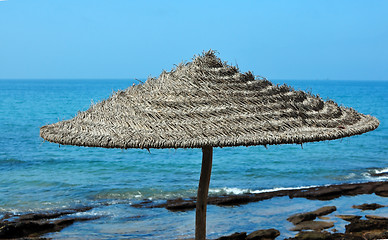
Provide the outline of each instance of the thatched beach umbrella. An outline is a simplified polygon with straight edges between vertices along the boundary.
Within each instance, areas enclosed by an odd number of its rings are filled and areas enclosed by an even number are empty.
[[[301,91],[296,91],[287,86],[277,86],[263,78],[255,77],[251,72],[241,73],[238,68],[221,61],[212,50],[194,58],[192,62],[181,64],[170,72],[163,71],[158,78],[150,78],[143,84],[132,86],[125,90],[117,92],[107,99],[90,107],[87,111],[79,113],[72,119],[41,127],[40,136],[48,141],[66,145],[125,149],[130,148],[202,148],[203,156],[196,206],[196,239],[206,239],[206,206],[211,172],[213,147],[220,147],[303,143],[308,142],[336,139],[364,133],[378,128],[379,121],[375,118],[338,105],[332,101],[323,101],[320,97]]]

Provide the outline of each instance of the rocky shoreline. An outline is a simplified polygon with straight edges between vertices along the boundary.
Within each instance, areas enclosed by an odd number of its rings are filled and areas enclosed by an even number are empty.
[[[365,219],[360,219],[364,216],[352,215],[336,215],[334,216],[349,222],[345,227],[346,229],[344,233],[339,233],[334,227],[336,222],[330,221],[330,217],[324,217],[338,210],[335,206],[325,206],[314,211],[295,214],[286,219],[295,226],[290,231],[299,231],[294,237],[288,238],[285,240],[363,240],[384,239],[388,239],[388,217],[372,215],[365,215]],[[237,233],[228,236],[224,236],[217,239],[218,240],[275,240],[280,234],[279,230],[273,229],[256,230],[248,235],[246,232]],[[374,210],[383,207],[388,207],[388,205],[370,204],[355,205],[352,207],[362,210]],[[326,230],[331,228],[331,232]],[[318,218],[321,220],[316,220]]]
[[[335,215],[335,217],[349,222],[343,234],[335,231],[334,221],[325,221],[330,218],[324,216],[331,214],[337,210],[335,206],[326,206],[314,211],[296,214],[289,217],[287,220],[295,226],[289,231],[299,232],[292,238],[288,238],[289,240],[296,239],[381,239],[388,238],[388,218],[383,216],[378,216],[370,214],[364,215]],[[44,212],[29,213],[21,215],[6,213],[0,219],[0,239],[47,239],[40,237],[47,233],[60,231],[76,222],[92,220],[99,217],[81,217],[75,213],[86,212],[93,209],[93,207],[84,207]],[[303,198],[314,200],[329,200],[344,196],[354,196],[362,194],[375,194],[382,197],[388,197],[388,182],[367,182],[369,183],[346,184],[335,185],[289,190],[283,190],[251,194],[235,195],[215,196],[209,197],[208,204],[223,206],[229,206],[245,204],[252,202],[256,202],[276,197]],[[158,202],[146,201],[131,205],[132,207],[143,208],[165,208],[171,211],[185,211],[195,209],[195,198],[189,199],[178,199],[168,200],[163,203]],[[281,233],[275,229],[261,229],[248,234],[245,232],[237,233],[219,238],[220,240],[255,239],[276,239]],[[361,211],[368,210],[369,211],[388,206],[374,203],[366,203],[352,207]],[[331,228],[331,232],[326,230]]]
[[[47,233],[60,231],[76,222],[92,220],[99,217],[78,217],[72,214],[89,211],[93,207],[82,207],[80,208],[68,209],[53,211],[30,213],[20,215],[9,213],[5,214],[0,220],[0,239],[47,239],[39,237]]]
[[[270,199],[276,197],[282,197],[287,196],[291,198],[305,198],[311,200],[329,200],[341,197],[342,196],[354,196],[362,194],[375,194],[382,197],[388,197],[388,182],[365,182],[367,183],[344,184],[314,187],[300,189],[284,190],[256,193],[249,193],[238,195],[232,195],[212,196],[208,198],[208,205],[229,206],[234,206]],[[170,199],[163,203],[157,203],[147,200],[131,205],[137,208],[165,208],[171,211],[185,211],[195,209],[197,199],[193,198],[186,199],[178,198],[176,199]]]

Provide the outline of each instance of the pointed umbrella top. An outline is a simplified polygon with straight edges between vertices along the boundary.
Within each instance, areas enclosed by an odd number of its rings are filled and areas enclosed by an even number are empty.
[[[67,145],[113,148],[198,148],[206,146],[216,147],[298,143],[335,139],[365,133],[378,127],[379,121],[372,116],[361,114],[350,108],[339,106],[332,101],[323,101],[320,97],[301,91],[296,91],[287,86],[274,85],[264,78],[255,77],[251,72],[241,73],[237,67],[229,65],[218,58],[211,50],[193,58],[192,62],[182,63],[170,72],[163,71],[158,78],[150,78],[143,84],[132,86],[125,90],[116,92],[108,99],[91,106],[87,111],[79,113],[72,119],[44,126],[40,130],[41,137],[51,142]]]

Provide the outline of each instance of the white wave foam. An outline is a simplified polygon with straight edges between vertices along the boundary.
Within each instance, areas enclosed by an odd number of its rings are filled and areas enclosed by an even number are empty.
[[[338,179],[344,180],[348,180],[352,179],[357,178],[357,174],[353,173],[351,173],[347,175],[340,178]]]
[[[374,181],[379,180],[377,181],[383,180],[387,180],[388,178],[388,168],[377,168],[379,169],[374,169],[368,170],[368,171],[361,174],[362,176],[368,180],[372,180]]]
[[[388,173],[388,168],[385,168],[381,169],[376,169],[375,172],[377,174]]]
[[[365,179],[373,181],[377,181],[375,180],[379,181],[388,180],[388,176],[373,176],[369,174],[371,173],[365,173],[361,174],[365,177]]]
[[[209,189],[209,193],[212,194],[223,194],[232,195],[230,194],[236,195],[253,193],[254,194],[259,193],[272,192],[284,190],[293,190],[306,189],[310,188],[319,187],[316,185],[312,185],[310,186],[290,187],[281,187],[269,189],[265,189],[257,190],[250,189],[230,188],[226,188],[228,187],[213,189]]]
[[[292,187],[281,187],[277,188],[269,189],[260,190],[252,191],[252,193],[257,193],[272,192],[284,190],[295,190],[306,189],[311,188],[318,187],[318,185],[310,185],[312,186],[308,186]]]
[[[231,188],[226,187],[222,188],[214,189],[209,189],[209,193],[214,194],[234,194],[238,195],[239,194],[250,193],[251,190],[249,189]]]

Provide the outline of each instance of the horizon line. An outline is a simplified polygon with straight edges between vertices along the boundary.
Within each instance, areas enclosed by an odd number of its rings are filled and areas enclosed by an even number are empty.
[[[98,81],[108,80],[119,81],[127,81],[125,80],[134,81],[139,80],[144,81],[142,80],[146,80],[149,78],[0,78],[0,81],[11,81],[9,80],[16,81],[50,81],[48,80],[55,81],[93,81],[91,80]],[[267,80],[272,81],[290,81],[288,80],[295,81],[380,81],[385,82],[383,81],[388,81],[388,79],[382,79],[378,80],[374,79],[334,79],[328,78],[300,79],[294,79],[274,78],[272,79],[266,78]]]

